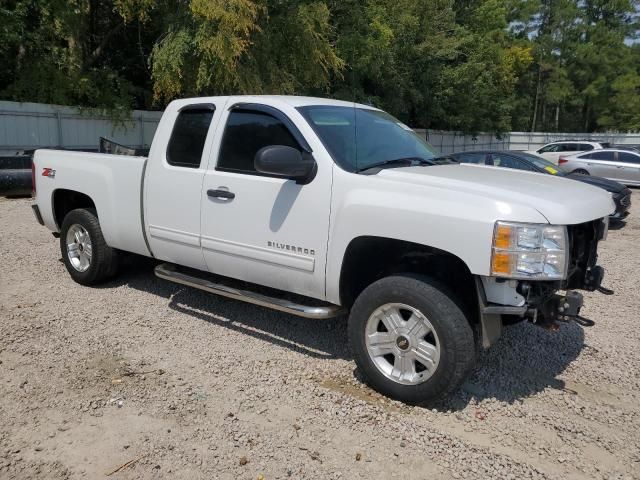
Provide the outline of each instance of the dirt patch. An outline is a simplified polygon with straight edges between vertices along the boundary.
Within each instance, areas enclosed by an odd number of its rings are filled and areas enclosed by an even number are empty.
[[[640,332],[638,325],[640,270],[640,221],[635,205],[640,204],[639,190],[634,192],[634,209],[625,227],[611,232],[601,247],[600,262],[606,269],[605,285],[617,293],[612,298],[588,292],[583,314],[597,323],[588,330],[569,323],[553,333],[525,324],[508,327],[497,344],[478,358],[478,364],[465,386],[443,403],[429,408],[409,406],[387,399],[362,384],[348,350],[344,320],[314,322],[219,298],[156,279],[151,262],[136,262],[112,282],[100,288],[86,288],[72,282],[60,261],[57,241],[33,220],[29,200],[0,201],[0,479],[174,478],[183,479],[285,479],[420,478],[640,479]],[[121,471],[105,476],[127,463]]]

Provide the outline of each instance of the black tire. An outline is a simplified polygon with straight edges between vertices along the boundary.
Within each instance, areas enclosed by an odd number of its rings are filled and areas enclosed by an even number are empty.
[[[110,279],[116,275],[118,266],[118,251],[108,246],[103,236],[95,209],[76,209],[69,212],[65,217],[61,226],[60,241],[61,254],[65,265],[70,275],[77,283],[88,286],[99,284]],[[92,251],[89,267],[84,271],[80,271],[72,265],[68,251],[66,239],[68,231],[74,225],[81,225],[87,232],[91,241]]]
[[[570,173],[577,174],[586,175],[590,175],[588,171],[583,169],[577,169],[575,170]]]
[[[392,398],[411,404],[427,403],[442,399],[458,387],[475,364],[476,351],[473,331],[469,322],[452,294],[442,285],[428,277],[407,274],[387,277],[373,283],[362,292],[355,302],[351,310],[348,322],[348,332],[350,344],[356,362],[366,382],[377,391]],[[409,385],[400,383],[389,378],[377,367],[368,352],[366,344],[366,325],[371,315],[381,306],[394,303],[404,304],[412,307],[424,315],[431,324],[438,338],[440,346],[440,355],[438,364],[429,378],[421,383]]]

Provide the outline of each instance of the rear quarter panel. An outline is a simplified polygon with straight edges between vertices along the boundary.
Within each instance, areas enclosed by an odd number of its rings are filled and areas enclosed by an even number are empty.
[[[35,200],[41,212],[45,224],[50,230],[58,232],[60,227],[55,218],[53,206],[54,194],[57,190],[65,189],[83,193],[92,199],[95,204],[104,237],[109,246],[134,253],[145,255],[149,255],[143,236],[141,212],[141,181],[146,158],[116,155],[55,150],[37,150],[34,155],[36,190]],[[55,170],[55,177],[42,176],[43,168],[51,168]]]

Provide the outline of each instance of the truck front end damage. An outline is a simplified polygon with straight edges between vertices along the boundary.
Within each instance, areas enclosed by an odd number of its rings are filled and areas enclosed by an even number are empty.
[[[536,231],[531,231],[531,226],[510,225],[513,231],[509,234],[500,231],[502,222],[497,222],[492,263],[492,276],[477,276],[476,283],[481,322],[483,346],[488,347],[499,338],[503,324],[526,320],[544,328],[556,330],[559,322],[575,321],[582,326],[592,326],[594,322],[581,316],[580,311],[583,304],[583,295],[575,290],[597,291],[610,296],[613,292],[603,287],[604,269],[597,265],[597,252],[598,242],[605,239],[608,231],[608,217],[566,227],[540,227],[542,235],[539,245],[535,246]],[[495,257],[505,253],[521,257],[511,261],[517,264],[515,270],[500,272],[501,264]],[[545,260],[539,260],[540,268],[529,268],[530,257],[540,256],[545,251],[551,259],[548,266]],[[558,233],[556,245],[549,241],[550,249],[541,246],[546,242],[544,228],[553,234]],[[517,278],[507,278],[510,273]],[[518,262],[523,257],[522,267]],[[556,232],[556,228],[565,230]]]

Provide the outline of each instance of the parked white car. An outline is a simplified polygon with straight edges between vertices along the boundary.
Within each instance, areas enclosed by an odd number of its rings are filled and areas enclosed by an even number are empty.
[[[563,154],[570,154],[578,152],[582,152],[605,148],[609,148],[609,143],[583,140],[568,140],[564,141],[556,141],[545,145],[539,149],[532,151],[528,151],[527,153],[537,154],[550,161],[558,165],[558,158]]]
[[[115,276],[121,250],[159,259],[155,274],[164,279],[303,317],[319,319],[348,313],[348,334],[354,358],[367,381],[382,393],[407,402],[422,402],[439,398],[456,388],[475,364],[477,341],[487,348],[500,336],[503,320],[526,319],[540,325],[554,326],[558,320],[588,323],[578,315],[584,298],[573,289],[602,290],[603,268],[597,265],[597,245],[607,234],[607,217],[615,210],[611,195],[599,188],[554,176],[469,165],[434,165],[434,149],[400,121],[370,106],[316,98],[266,96],[190,98],[171,102],[160,121],[148,158],[39,149],[34,155],[35,216],[59,237],[61,253],[70,276],[81,285],[93,285]]]
[[[640,153],[632,150],[624,149],[604,149],[596,151],[587,152],[571,155],[562,155],[559,159],[559,166],[568,172],[607,178],[626,185],[635,186],[640,186]]]

